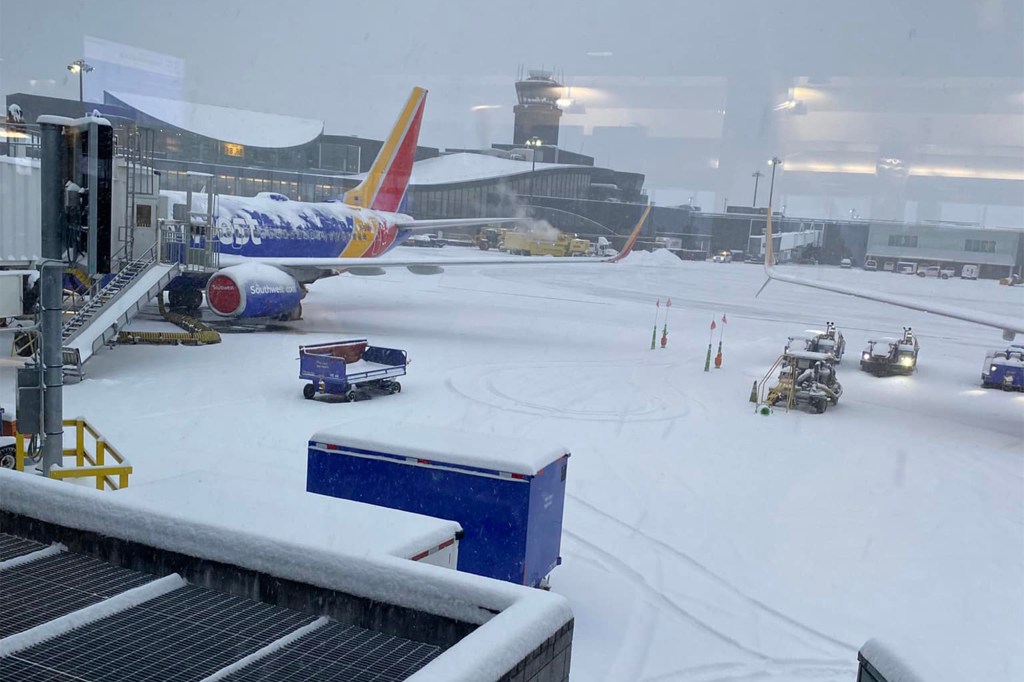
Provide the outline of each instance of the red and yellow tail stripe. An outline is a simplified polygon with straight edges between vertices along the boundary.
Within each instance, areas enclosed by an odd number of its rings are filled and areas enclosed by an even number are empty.
[[[383,145],[365,179],[357,186],[344,194],[343,200],[350,205],[395,213],[400,207],[406,191],[414,159],[427,91],[415,86],[391,133]]]
[[[608,262],[617,262],[629,255],[635,244],[653,205],[648,204],[642,214],[638,222],[634,228],[627,241],[620,253]]]

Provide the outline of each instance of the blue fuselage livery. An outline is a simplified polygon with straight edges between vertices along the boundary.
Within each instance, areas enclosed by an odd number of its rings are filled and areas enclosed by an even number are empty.
[[[413,231],[395,227],[397,220],[412,220],[408,216],[365,209],[333,201],[315,203],[292,201],[279,194],[265,193],[251,198],[222,195],[217,198],[213,214],[214,232],[221,253],[245,257],[324,258],[373,258],[388,252],[411,235]],[[164,192],[171,204],[185,204],[186,197],[184,192]],[[195,211],[205,211],[205,197],[193,198]]]

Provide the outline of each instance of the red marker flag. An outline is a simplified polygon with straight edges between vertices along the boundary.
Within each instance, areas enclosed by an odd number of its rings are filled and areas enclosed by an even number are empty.
[[[716,329],[716,324],[714,320],[712,320],[710,328],[713,332],[714,329]]]
[[[723,324],[727,324],[727,320],[726,315],[727,314],[723,313],[722,322]]]
[[[656,307],[660,308],[660,299],[658,299],[656,303]]]
[[[667,307],[671,307],[672,303],[670,297],[667,301]]]

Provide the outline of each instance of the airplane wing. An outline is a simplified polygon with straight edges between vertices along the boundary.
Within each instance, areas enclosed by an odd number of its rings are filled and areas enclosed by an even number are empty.
[[[528,221],[528,218],[470,218],[466,219],[439,219],[417,220],[396,223],[396,228],[418,232],[422,232],[457,227],[468,227],[514,223]]]
[[[1024,320],[952,306],[924,302],[913,298],[860,289],[836,284],[807,279],[792,275],[779,273],[774,266],[774,260],[771,218],[771,209],[769,205],[766,234],[764,269],[769,281],[774,280],[852,296],[887,304],[995,328],[1001,330],[1005,341],[1012,341],[1017,333],[1024,334]]]
[[[621,252],[615,256],[595,258],[591,257],[525,257],[446,259],[401,259],[384,257],[370,258],[253,257],[234,256],[230,254],[220,254],[221,267],[254,262],[270,265],[286,271],[333,270],[345,270],[355,274],[377,274],[389,268],[405,268],[424,274],[436,274],[441,268],[465,266],[487,266],[500,265],[505,266],[604,263],[618,262],[626,257],[632,250],[651,210],[648,204]],[[494,223],[496,219],[468,219],[486,224]],[[416,221],[417,226],[429,222],[442,222],[449,223],[454,221]]]

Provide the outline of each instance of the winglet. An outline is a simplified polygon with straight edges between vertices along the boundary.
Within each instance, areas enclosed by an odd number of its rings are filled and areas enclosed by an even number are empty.
[[[343,197],[344,202],[351,205],[391,212],[398,211],[405,196],[412,169],[427,90],[415,86],[391,133],[381,148],[365,179],[356,187],[346,192]]]
[[[773,277],[771,268],[774,263],[774,244],[772,236],[772,227],[771,223],[772,211],[771,205],[769,203],[766,226],[764,263],[763,263],[766,279],[764,283],[756,293],[755,298],[759,296],[771,281]]]
[[[621,252],[607,262],[617,262],[625,258],[632,250],[636,242],[648,216],[652,208],[651,204],[648,203],[638,222],[634,228]]]

